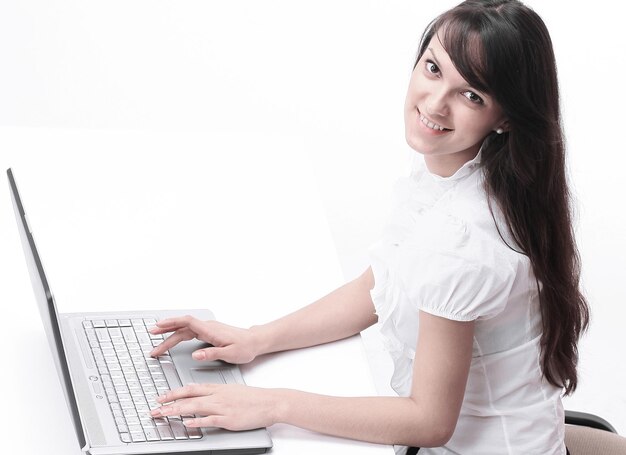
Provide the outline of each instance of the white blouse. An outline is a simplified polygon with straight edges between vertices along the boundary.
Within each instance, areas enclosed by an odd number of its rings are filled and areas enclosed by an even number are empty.
[[[444,178],[430,173],[420,156],[409,177],[398,181],[394,189],[394,208],[381,239],[370,248],[370,258],[375,281],[371,294],[379,320],[380,331],[394,363],[391,387],[401,396],[410,396],[413,364],[419,328],[419,311],[458,321],[475,321],[472,360],[464,399],[454,435],[443,448],[420,449],[419,455],[467,454],[486,455],[519,454],[564,455],[564,417],[560,389],[543,380],[540,362],[541,315],[538,305],[537,284],[527,257],[510,249],[501,238],[488,206],[479,154],[450,177]],[[495,201],[492,205],[501,233],[509,245],[513,245]],[[402,455],[407,449],[398,446],[395,451]]]

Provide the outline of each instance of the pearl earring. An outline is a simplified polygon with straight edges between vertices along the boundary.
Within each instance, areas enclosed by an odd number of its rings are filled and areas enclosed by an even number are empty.
[[[498,128],[496,131],[496,133],[500,135],[503,134],[504,130],[502,128]]]

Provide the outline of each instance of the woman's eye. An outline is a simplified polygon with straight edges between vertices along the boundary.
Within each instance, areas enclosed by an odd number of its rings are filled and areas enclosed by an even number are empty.
[[[471,91],[466,91],[461,94],[467,98],[473,103],[478,104],[483,104],[484,102],[482,98],[475,93]]]
[[[427,71],[430,73],[434,74],[438,74],[439,73],[439,69],[437,65],[433,62],[429,60],[427,60],[425,66]]]

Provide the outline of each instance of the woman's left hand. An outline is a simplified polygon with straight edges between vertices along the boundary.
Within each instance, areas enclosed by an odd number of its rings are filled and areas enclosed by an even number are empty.
[[[253,429],[270,426],[276,423],[276,411],[278,400],[278,391],[274,389],[264,389],[235,384],[190,384],[184,387],[173,390],[157,398],[158,403],[168,403],[151,411],[152,417],[187,415],[196,415],[203,416],[193,419],[184,420],[185,425],[191,427],[217,427],[235,431]]]

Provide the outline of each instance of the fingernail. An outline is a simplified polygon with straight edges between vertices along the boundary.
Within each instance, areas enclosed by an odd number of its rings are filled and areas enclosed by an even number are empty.
[[[202,351],[197,351],[192,354],[192,357],[197,360],[203,360],[206,358],[206,354]]]

